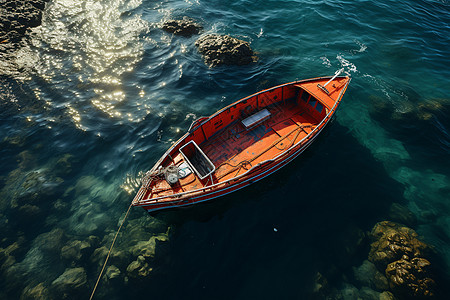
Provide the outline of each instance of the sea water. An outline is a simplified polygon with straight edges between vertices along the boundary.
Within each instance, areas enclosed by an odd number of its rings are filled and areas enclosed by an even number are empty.
[[[334,120],[323,134],[300,158],[269,178],[247,189],[199,207],[151,216],[139,208],[133,208],[116,242],[116,255],[109,264],[118,268],[120,275],[100,282],[95,298],[120,299],[136,296],[157,299],[304,299],[312,296],[318,274],[327,278],[327,288],[347,297],[369,297],[353,273],[368,257],[368,242],[359,243],[378,221],[393,220],[392,205],[401,205],[412,213],[410,225],[437,253],[435,269],[442,292],[450,280],[450,98],[447,91],[450,77],[450,5],[447,0],[355,1],[241,1],[51,0],[44,11],[42,26],[34,28],[11,64],[16,67],[0,74],[0,208],[2,261],[0,297],[14,299],[40,285],[43,296],[55,289],[66,269],[76,269],[86,276],[85,281],[66,294],[69,298],[92,290],[114,235],[139,185],[142,174],[150,168],[172,143],[182,136],[192,121],[259,90],[294,80],[329,75],[343,67],[352,80]],[[162,21],[185,16],[195,18],[204,28],[203,34],[227,34],[249,42],[259,58],[257,62],[244,66],[206,67],[194,44],[198,36],[178,37],[159,29]],[[151,267],[144,268],[148,275],[134,280],[127,272],[127,267],[137,256],[132,250],[139,242],[151,240],[152,236],[160,236]]]

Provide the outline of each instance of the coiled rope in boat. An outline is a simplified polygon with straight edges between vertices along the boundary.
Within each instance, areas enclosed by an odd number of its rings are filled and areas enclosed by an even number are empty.
[[[102,268],[97,280],[90,297],[89,300],[92,300],[95,292],[98,286],[98,285],[103,273],[106,266],[111,253],[117,237],[127,217],[132,206],[132,204],[129,205],[131,206],[129,206],[125,216],[120,225],[115,235],[111,245],[105,261]]]

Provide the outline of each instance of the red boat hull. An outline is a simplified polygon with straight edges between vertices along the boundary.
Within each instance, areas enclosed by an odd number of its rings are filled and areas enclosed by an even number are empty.
[[[142,207],[149,212],[172,208],[183,207],[207,201],[235,192],[272,174],[299,156],[317,137],[330,121],[334,115],[350,81],[348,77],[325,77],[289,83],[266,90],[242,99],[224,108],[208,118],[203,118],[192,125],[190,131],[171,147],[147,174],[140,189],[133,201],[133,205]],[[179,173],[187,168],[187,175]]]

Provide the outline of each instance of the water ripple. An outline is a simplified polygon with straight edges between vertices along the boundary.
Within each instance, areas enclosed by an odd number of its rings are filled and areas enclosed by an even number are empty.
[[[127,88],[123,86],[123,77],[134,69],[135,65],[141,60],[143,53],[143,45],[139,37],[148,31],[148,24],[137,15],[126,15],[127,11],[135,9],[141,5],[143,1],[133,1],[125,3],[119,0],[112,0],[107,2],[72,0],[58,0],[50,3],[47,7],[43,25],[34,30],[31,51],[33,55],[38,56],[38,63],[34,67],[37,74],[48,82],[52,82],[57,90],[67,97],[47,99],[53,107],[65,106],[74,123],[82,130],[94,130],[90,125],[92,116],[96,109],[110,118],[134,120],[134,116],[125,113],[122,104],[128,97]],[[36,91],[42,88],[36,85]]]

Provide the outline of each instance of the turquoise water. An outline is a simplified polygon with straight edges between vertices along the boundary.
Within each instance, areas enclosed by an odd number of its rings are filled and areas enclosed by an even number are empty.
[[[134,207],[116,243],[116,255],[110,262],[122,272],[118,277],[100,283],[95,298],[106,299],[149,295],[156,299],[286,299],[311,297],[317,272],[327,277],[330,290],[346,291],[363,288],[354,280],[353,271],[367,258],[368,245],[358,243],[359,238],[379,221],[392,219],[389,209],[394,202],[409,208],[417,220],[410,224],[437,252],[436,272],[444,296],[450,279],[450,120],[450,98],[447,94],[450,72],[450,4],[446,1],[236,1],[53,0],[47,6],[41,27],[35,28],[14,61],[9,62],[18,72],[0,74],[0,201],[1,241],[2,255],[1,298],[14,299],[41,283],[51,294],[55,282],[67,268],[83,267],[87,283],[70,291],[71,297],[90,294],[106,254],[97,249],[108,247],[137,189],[140,178],[197,117],[211,114],[222,107],[259,90],[293,80],[334,74],[342,66],[352,80],[334,122],[303,156],[275,175],[243,191],[200,207],[150,216],[141,209]],[[258,54],[259,61],[249,66],[208,68],[194,46],[197,35],[189,38],[173,36],[158,28],[162,21],[183,16],[195,17],[204,27],[204,33],[228,34],[247,41]],[[167,238],[157,249],[150,275],[136,280],[127,274],[127,267],[138,256],[130,249],[156,235]],[[77,241],[87,243],[83,251],[73,246]],[[68,255],[67,248],[79,250]]]

